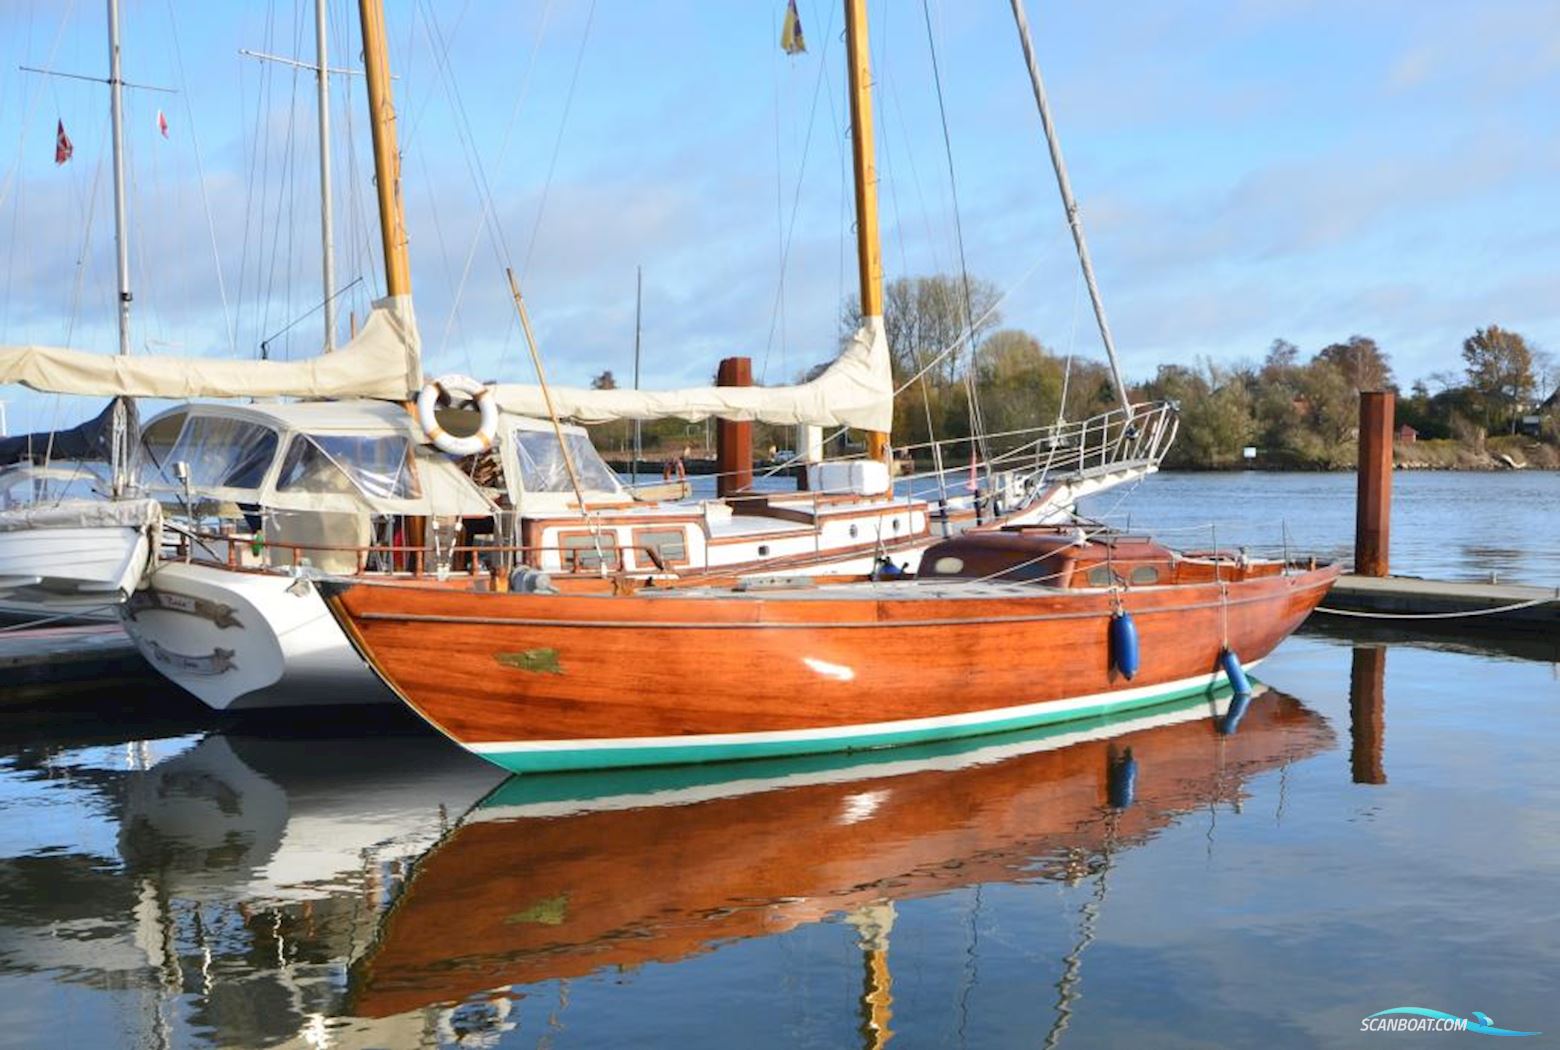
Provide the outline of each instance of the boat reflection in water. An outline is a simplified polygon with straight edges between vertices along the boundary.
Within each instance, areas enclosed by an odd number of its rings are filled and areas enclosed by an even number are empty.
[[[1292,698],[1269,690],[1253,699],[1234,734],[1226,734],[1229,699],[1183,701],[1112,720],[1103,719],[975,740],[845,755],[692,767],[518,777],[505,782],[413,867],[400,896],[387,911],[375,942],[352,968],[348,1007],[359,1017],[387,1017],[468,998],[501,1028],[508,987],[681,959],[733,940],[767,936],[840,914],[855,927],[865,954],[865,990],[860,1003],[868,1043],[886,1040],[891,1006],[887,953],[895,902],[982,883],[1081,879],[1109,865],[1111,853],[1142,843],[1189,811],[1242,800],[1245,779],[1329,748],[1335,739],[1327,721]]]
[[[1221,735],[1229,701],[1190,700],[1121,718],[915,748],[721,765],[513,778],[418,727],[384,736],[159,730],[143,742],[93,731],[75,742],[5,751],[0,783],[13,798],[42,787],[61,808],[50,822],[7,827],[21,853],[0,861],[0,975],[18,995],[13,1023],[71,1041],[68,1023],[114,988],[112,1013],[145,1044],[408,1046],[501,1039],[520,1024],[518,986],[688,958],[735,940],[768,936],[822,920],[846,922],[861,951],[861,989],[853,997],[865,1043],[882,1043],[894,1024],[890,941],[900,902],[984,883],[1103,878],[1114,853],[1143,842],[1190,810],[1241,802],[1248,778],[1332,746],[1329,723],[1290,697],[1269,691],[1253,700],[1234,735]],[[1076,993],[1081,948],[1055,947],[1064,964],[1058,1018]]]
[[[413,724],[379,726],[385,736],[354,736],[243,731],[181,734],[179,727],[158,723],[149,739],[127,740],[100,727],[65,737],[66,744],[7,749],[2,799],[42,782],[57,810],[43,836],[67,836],[68,847],[35,840],[21,855],[0,858],[0,974],[40,993],[20,996],[13,1006],[61,1045],[76,1041],[64,1018],[103,1009],[101,999],[79,998],[89,989],[118,989],[109,1008],[137,1046],[206,1041],[224,1045],[267,1045],[297,1037],[339,1002],[339,975],[371,940],[384,905],[397,894],[409,865],[502,780],[502,772]],[[422,1040],[426,1018],[409,1018],[388,1033],[392,1044]],[[11,838],[32,829],[22,821]]]

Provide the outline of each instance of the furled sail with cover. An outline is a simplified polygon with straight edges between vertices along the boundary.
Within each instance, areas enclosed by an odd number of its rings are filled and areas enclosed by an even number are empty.
[[[109,462],[112,456],[113,422],[116,402],[111,402],[95,417],[72,428],[0,438],[0,466],[26,461],[42,463],[48,460],[79,460]],[[126,425],[129,431],[127,445],[133,449],[139,442],[139,418],[134,401],[126,399],[124,403]]]
[[[0,384],[20,384],[41,392],[91,395],[174,398],[238,398],[290,396],[312,398],[363,397],[403,400],[421,385],[420,345],[409,296],[377,301],[359,334],[339,350],[301,361],[284,362],[160,356],[123,356],[41,346],[0,346]]]
[[[552,402],[559,415],[590,425],[618,419],[680,418],[691,421],[712,417],[742,421],[857,428],[885,432],[891,429],[893,406],[893,381],[882,318],[870,318],[854,335],[843,353],[812,382],[780,387],[704,387],[665,391],[603,390],[549,386]],[[540,386],[501,384],[493,388],[499,406],[507,412],[545,418],[549,407]]]

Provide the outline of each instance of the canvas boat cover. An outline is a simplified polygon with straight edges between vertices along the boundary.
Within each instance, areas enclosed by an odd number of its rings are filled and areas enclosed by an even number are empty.
[[[156,500],[147,498],[113,500],[73,499],[0,511],[0,533],[47,529],[120,527],[142,529],[161,522],[161,508]]]
[[[873,317],[855,333],[844,351],[818,378],[803,384],[777,387],[704,387],[665,391],[603,390],[550,386],[548,390],[559,415],[588,425],[620,419],[681,418],[692,422],[712,417],[730,420],[856,428],[884,432],[891,430],[893,409],[893,379],[882,319]],[[542,418],[550,416],[541,386],[500,384],[493,388],[499,406],[506,412]]]
[[[43,346],[0,346],[0,384],[19,384],[46,393],[186,399],[199,398],[313,397],[324,398],[363,397],[401,400],[421,386],[420,343],[409,296],[378,300],[358,335],[337,351],[296,362],[225,360],[219,358],[117,355]]]
[[[116,399],[94,418],[69,429],[0,438],[0,466],[27,461],[40,464],[50,461],[83,461],[108,462],[111,457],[113,421]],[[130,448],[135,448],[139,440],[139,421],[135,401],[122,398],[125,408]]]

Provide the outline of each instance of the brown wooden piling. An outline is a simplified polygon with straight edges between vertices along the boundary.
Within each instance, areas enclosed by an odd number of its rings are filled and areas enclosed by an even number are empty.
[[[1357,784],[1385,784],[1387,780],[1384,768],[1384,687],[1386,646],[1357,646],[1353,649],[1350,678],[1351,767],[1353,782]]]
[[[1393,391],[1363,391],[1360,396],[1358,451],[1358,478],[1355,556],[1355,574],[1383,578],[1389,574],[1389,539],[1395,397]]]
[[[720,419],[717,428],[717,494],[722,497],[730,496],[749,489],[752,483],[752,423]],[[746,357],[731,357],[720,361],[717,374],[717,386],[752,386],[751,359]]]

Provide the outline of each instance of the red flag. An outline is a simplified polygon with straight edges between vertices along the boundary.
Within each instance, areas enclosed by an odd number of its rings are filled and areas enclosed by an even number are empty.
[[[59,120],[57,128],[57,133],[55,157],[55,165],[62,165],[71,159],[73,155],[73,145],[64,128],[62,120]]]
[[[169,124],[163,111],[159,109],[157,113],[157,126],[163,138],[168,138],[169,132]]]

